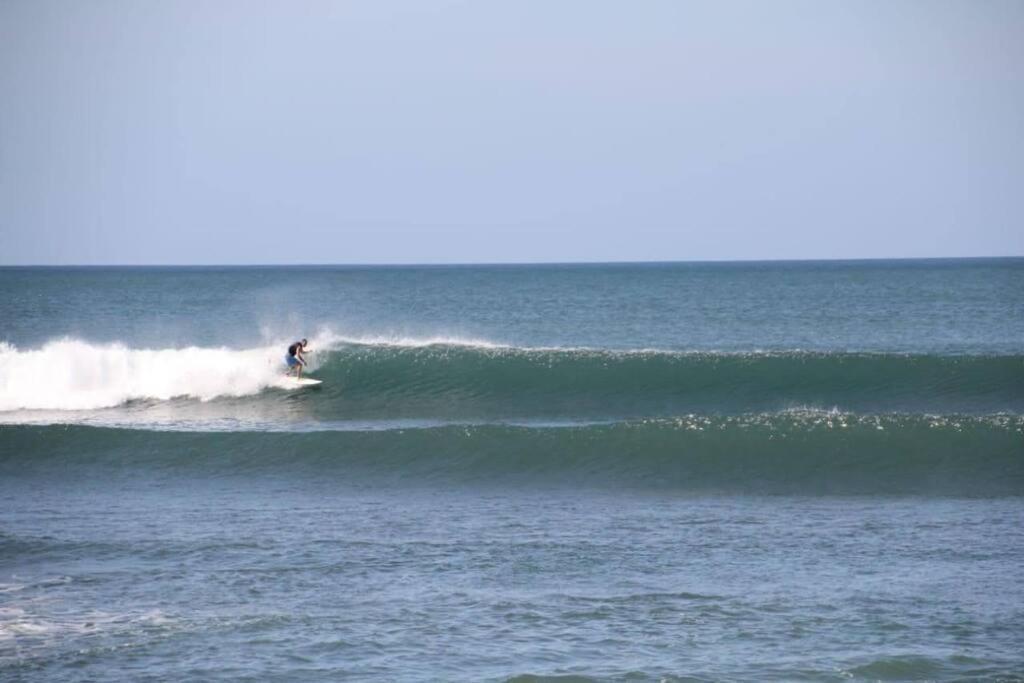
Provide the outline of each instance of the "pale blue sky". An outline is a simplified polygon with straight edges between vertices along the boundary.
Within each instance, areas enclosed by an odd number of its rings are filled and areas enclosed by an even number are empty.
[[[583,1],[449,2],[184,2],[0,0],[0,263],[393,263],[905,257],[1024,254],[1024,1],[1008,1],[606,2]]]

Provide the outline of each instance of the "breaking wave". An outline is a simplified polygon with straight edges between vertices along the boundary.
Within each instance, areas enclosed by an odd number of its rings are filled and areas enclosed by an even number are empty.
[[[694,412],[732,414],[812,408],[871,413],[1024,413],[1024,356],[798,352],[731,353],[502,346],[485,341],[441,339],[349,339],[327,336],[312,340],[311,371],[325,383],[312,408],[316,419],[395,417],[451,420],[523,418],[542,419],[610,419],[670,416]],[[167,401],[178,398],[205,400],[261,396],[260,400],[280,400],[283,386],[284,342],[248,349],[213,348],[137,349],[118,344],[98,344],[64,338],[26,351],[0,343],[0,411],[33,410],[66,411],[112,408],[134,401]]]

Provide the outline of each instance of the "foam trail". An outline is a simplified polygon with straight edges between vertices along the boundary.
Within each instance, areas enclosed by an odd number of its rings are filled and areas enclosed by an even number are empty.
[[[135,399],[167,399],[183,396],[204,400],[225,396],[252,395],[270,386],[284,386],[283,345],[238,350],[227,348],[133,349],[119,343],[96,344],[74,339],[50,341],[36,350],[21,350],[9,344],[0,343],[0,411],[20,410],[80,410],[113,407]]]

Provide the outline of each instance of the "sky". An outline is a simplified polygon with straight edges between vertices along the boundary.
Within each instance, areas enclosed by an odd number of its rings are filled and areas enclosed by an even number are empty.
[[[1020,0],[602,1],[595,0],[284,2],[90,0],[0,0],[0,264],[456,263],[925,257],[1024,255],[1024,7]]]

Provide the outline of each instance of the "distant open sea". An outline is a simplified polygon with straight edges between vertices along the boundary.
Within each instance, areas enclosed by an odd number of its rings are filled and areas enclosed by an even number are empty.
[[[1024,680],[1024,259],[390,267],[0,267],[0,681],[671,681]],[[290,389],[283,375],[286,346],[308,336],[314,389]]]

